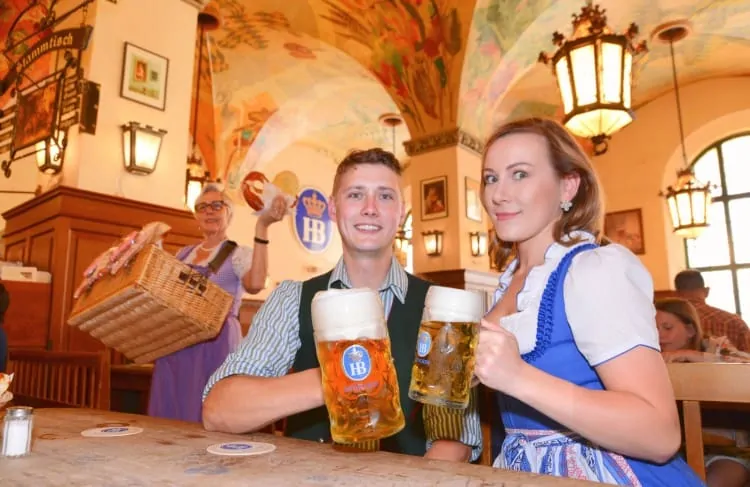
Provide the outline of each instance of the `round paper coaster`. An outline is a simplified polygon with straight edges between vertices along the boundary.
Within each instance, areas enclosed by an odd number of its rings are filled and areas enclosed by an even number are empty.
[[[142,432],[144,428],[136,427],[106,427],[102,428],[95,428],[82,431],[81,435],[85,437],[117,437],[138,434]]]
[[[259,455],[272,452],[276,449],[275,445],[269,443],[253,442],[231,442],[212,445],[207,448],[207,452],[218,455],[241,456]]]

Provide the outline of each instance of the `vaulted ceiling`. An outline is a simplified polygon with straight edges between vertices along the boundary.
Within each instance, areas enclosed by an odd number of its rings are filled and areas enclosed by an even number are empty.
[[[559,99],[552,71],[536,62],[540,51],[553,52],[552,33],[558,31],[569,36],[571,14],[579,12],[584,0],[212,0],[208,8],[218,11],[222,26],[207,33],[199,112],[199,146],[213,174],[236,184],[249,169],[259,169],[292,144],[306,145],[335,161],[351,148],[376,145],[391,149],[395,143],[399,156],[404,157],[402,141],[458,127],[482,140],[496,123],[508,118],[529,115],[559,116]],[[668,46],[648,38],[655,27],[671,20],[686,19],[692,24],[692,35],[675,46],[680,85],[711,77],[748,75],[750,64],[750,0],[603,0],[596,2],[606,9],[610,28],[622,33],[632,21],[640,26],[640,38],[649,41],[649,52],[636,62],[633,100],[637,107],[672,89],[672,77]],[[407,123],[397,128],[395,136],[378,121],[383,113],[399,113]],[[0,11],[0,37],[23,0],[1,0],[12,8]],[[7,67],[0,58],[0,77]]]

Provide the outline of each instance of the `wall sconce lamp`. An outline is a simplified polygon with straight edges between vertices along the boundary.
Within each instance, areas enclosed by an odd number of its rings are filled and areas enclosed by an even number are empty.
[[[428,256],[439,256],[442,254],[443,246],[443,239],[444,231],[434,230],[433,231],[423,232],[422,233],[425,251]]]
[[[396,235],[394,239],[394,243],[396,250],[403,252],[407,251],[408,247],[411,243],[410,239],[406,237],[406,232],[403,230],[399,230]]]
[[[58,174],[62,169],[65,149],[67,145],[67,136],[66,132],[58,132],[56,137],[51,136],[47,139],[41,141],[36,144],[36,160],[39,171],[45,174]]]
[[[483,256],[487,254],[488,244],[488,237],[487,233],[481,232],[469,232],[470,239],[471,251],[472,256],[476,257]]]
[[[210,173],[203,168],[201,160],[198,158],[189,158],[186,171],[185,204],[190,211],[194,211],[194,205],[201,192],[203,187],[210,179]]]
[[[168,131],[156,128],[132,121],[121,126],[123,133],[123,152],[125,169],[129,172],[143,175],[152,173],[155,169],[159,155],[163,137]]]

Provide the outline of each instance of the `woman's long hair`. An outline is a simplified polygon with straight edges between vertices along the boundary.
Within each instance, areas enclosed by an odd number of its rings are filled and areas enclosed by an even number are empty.
[[[703,333],[698,314],[694,306],[686,300],[679,298],[662,298],[655,301],[655,308],[660,311],[669,313],[675,316],[686,326],[693,329],[694,333],[693,337],[688,341],[688,348],[691,350],[702,351],[702,345]]]
[[[527,118],[506,123],[497,128],[486,141],[482,157],[482,167],[486,162],[488,151],[495,142],[504,137],[512,134],[527,133],[539,135],[546,140],[551,163],[559,179],[576,173],[580,179],[580,185],[572,203],[570,211],[562,213],[554,228],[555,241],[568,247],[580,241],[576,239],[564,239],[572,232],[580,230],[592,234],[598,239],[601,232],[604,208],[602,193],[599,182],[589,158],[573,136],[559,123],[550,119],[536,118]],[[496,231],[493,236],[495,252],[494,258],[497,269],[502,270],[507,266],[514,253],[514,244],[500,241]],[[484,190],[484,181],[482,177],[482,190]]]

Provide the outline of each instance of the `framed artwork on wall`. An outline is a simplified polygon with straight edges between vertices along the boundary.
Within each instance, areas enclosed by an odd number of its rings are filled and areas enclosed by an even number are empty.
[[[447,217],[448,216],[447,197],[447,176],[439,176],[439,177],[427,179],[420,182],[421,192],[421,220],[430,220]]]
[[[605,226],[604,231],[605,235],[610,241],[624,246],[634,253],[639,255],[645,253],[645,247],[643,231],[642,213],[640,208],[633,209],[607,213],[605,217]]]
[[[469,177],[465,177],[465,193],[466,217],[470,220],[478,222],[483,222],[483,216],[480,192],[480,182]]]
[[[167,58],[147,50],[126,42],[124,46],[124,53],[121,77],[121,97],[161,110],[165,110],[166,102],[169,62]]]

